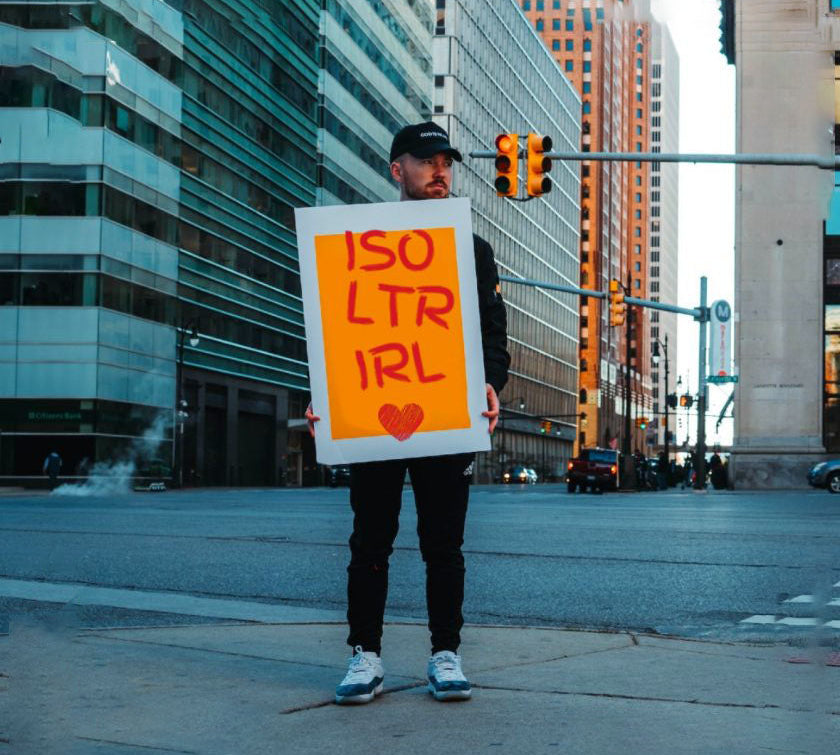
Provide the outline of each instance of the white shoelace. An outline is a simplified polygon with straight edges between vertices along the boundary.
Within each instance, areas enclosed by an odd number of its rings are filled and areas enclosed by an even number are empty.
[[[357,682],[357,677],[372,673],[374,668],[374,662],[364,654],[361,646],[356,646],[354,655],[350,658],[348,671],[342,683],[343,684],[351,684]]]
[[[454,654],[438,655],[432,660],[435,670],[435,675],[439,681],[443,682],[448,681],[466,681],[460,666],[460,656]]]

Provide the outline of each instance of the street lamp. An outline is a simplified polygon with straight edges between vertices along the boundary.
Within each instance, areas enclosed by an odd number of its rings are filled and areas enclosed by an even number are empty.
[[[185,421],[189,415],[187,402],[184,396],[183,387],[183,366],[185,339],[188,339],[189,345],[195,349],[200,341],[196,322],[190,319],[186,324],[182,323],[179,327],[179,335],[177,345],[177,367],[176,382],[177,398],[175,415],[177,436],[176,445],[175,473],[173,477],[179,488],[183,487],[183,458],[184,426]]]
[[[668,389],[669,369],[668,346],[668,336],[666,333],[664,344],[656,338],[653,343],[652,362],[656,365],[660,362],[660,346],[661,344],[664,355],[665,374],[664,381],[665,414],[665,436],[664,449],[666,458],[670,463],[669,422],[669,394]]]

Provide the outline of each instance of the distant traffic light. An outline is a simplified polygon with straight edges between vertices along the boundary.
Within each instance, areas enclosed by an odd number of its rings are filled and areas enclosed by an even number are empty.
[[[636,427],[642,430],[646,430],[649,421],[647,417],[638,417],[635,421]]]
[[[678,397],[676,393],[668,394],[666,401],[669,408],[676,408],[678,404]]]
[[[679,397],[679,403],[681,407],[691,408],[693,404],[693,397],[689,394],[684,394]]]
[[[495,140],[497,155],[495,159],[496,177],[494,185],[499,196],[516,197],[518,189],[518,134],[499,134]]]
[[[550,433],[552,424],[550,420],[542,420],[540,424],[540,429],[541,433],[546,434]]]
[[[612,279],[610,282],[610,300],[609,304],[610,326],[620,326],[624,324],[626,315],[627,306],[625,302],[625,295],[618,280]]]
[[[544,152],[550,152],[553,144],[551,137],[529,133],[527,144],[527,194],[532,197],[538,197],[551,191],[552,185],[551,179],[547,175],[552,166],[551,159],[545,156]]]

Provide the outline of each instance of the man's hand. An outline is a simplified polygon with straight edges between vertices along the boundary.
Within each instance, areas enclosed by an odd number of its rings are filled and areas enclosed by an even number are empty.
[[[320,420],[320,417],[314,414],[312,408],[312,404],[310,402],[305,412],[305,417],[307,420],[309,432],[311,437],[315,438],[315,423]]]
[[[482,416],[488,417],[490,420],[488,432],[492,434],[498,422],[500,408],[499,399],[493,386],[488,383],[486,386],[486,391],[488,410],[483,412],[482,411]]]

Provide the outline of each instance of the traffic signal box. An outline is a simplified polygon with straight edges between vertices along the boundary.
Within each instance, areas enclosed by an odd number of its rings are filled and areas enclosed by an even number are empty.
[[[497,155],[495,159],[496,174],[495,185],[498,196],[507,197],[516,197],[518,190],[518,134],[499,134],[495,140]]]
[[[540,429],[541,433],[546,434],[550,433],[552,424],[550,420],[542,420],[540,424]]]
[[[639,429],[645,430],[647,427],[649,421],[647,417],[640,417],[635,420],[636,427],[641,428]]]
[[[550,152],[553,144],[551,137],[529,133],[527,144],[527,194],[532,197],[538,197],[551,191],[552,181],[547,175],[552,166],[551,159],[545,156],[544,152]]]
[[[610,282],[610,301],[609,305],[610,323],[611,326],[621,326],[625,323],[627,305],[624,300],[625,295],[618,280],[612,279]]]

